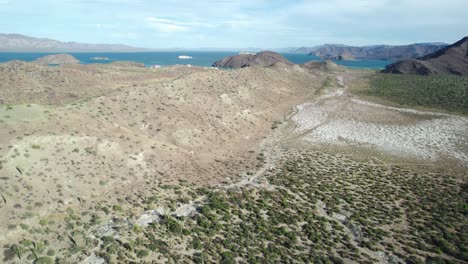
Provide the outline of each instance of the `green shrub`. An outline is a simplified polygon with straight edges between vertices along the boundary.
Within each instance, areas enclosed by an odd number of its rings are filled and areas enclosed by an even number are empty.
[[[137,257],[142,258],[143,258],[149,255],[149,251],[147,250],[139,250],[137,253]]]
[[[34,264],[53,264],[54,262],[52,258],[48,257],[41,257],[37,259],[34,262]]]

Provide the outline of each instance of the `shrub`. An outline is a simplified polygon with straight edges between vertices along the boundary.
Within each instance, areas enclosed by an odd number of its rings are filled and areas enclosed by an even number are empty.
[[[139,250],[137,254],[137,257],[142,258],[143,258],[149,255],[149,251],[147,250]]]
[[[34,262],[34,264],[52,264],[55,262],[51,259],[53,258],[47,257],[41,257],[37,259]]]

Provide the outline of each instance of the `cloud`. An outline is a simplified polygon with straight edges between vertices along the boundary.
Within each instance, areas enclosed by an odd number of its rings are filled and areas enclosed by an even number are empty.
[[[377,1],[373,0],[355,0],[351,1],[345,0],[319,0],[315,1],[303,1],[291,6],[290,10],[295,13],[304,14],[325,16],[334,15],[357,14],[365,14],[374,12],[379,9],[386,7],[388,0],[381,0]]]
[[[163,33],[171,33],[187,31],[192,30],[198,28],[215,28],[216,26],[212,24],[205,22],[196,20],[192,21],[182,21],[165,18],[151,17],[146,17],[145,21],[147,26],[156,30]]]
[[[177,32],[188,31],[190,28],[190,24],[174,20],[166,19],[162,18],[148,17],[145,20],[148,26],[160,32],[165,33],[172,33]]]
[[[464,0],[288,0],[202,0],[196,1],[174,0],[43,0],[0,0],[0,32],[15,32],[46,37],[55,36],[60,39],[100,42],[128,42],[124,39],[135,38],[132,45],[165,47],[179,45],[225,47],[260,46],[272,47],[314,45],[335,42],[357,45],[385,43],[400,44],[436,41],[453,42],[466,34],[466,11],[468,7],[468,1]],[[128,35],[110,34],[122,32],[134,32],[136,36]],[[41,25],[34,28],[30,25]]]

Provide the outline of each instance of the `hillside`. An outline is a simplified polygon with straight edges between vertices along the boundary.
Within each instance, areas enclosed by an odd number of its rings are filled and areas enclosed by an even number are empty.
[[[44,65],[50,65],[69,64],[74,64],[79,63],[79,60],[72,56],[73,55],[65,54],[51,54],[53,55],[49,55],[42,57],[41,57],[35,60],[34,63],[36,63]]]
[[[362,47],[327,44],[309,53],[309,55],[317,56],[323,59],[344,60],[391,60],[396,61],[406,59],[422,57],[439,49],[446,46],[445,44],[435,43],[424,43],[420,44],[416,44],[396,46],[386,45],[363,46]]]
[[[256,54],[244,54],[233,56],[227,57],[213,63],[212,65],[213,67],[232,68],[257,67],[266,67],[271,66],[277,63],[282,63],[288,65],[292,65],[294,64],[281,55],[277,53],[269,51],[264,51]]]
[[[130,52],[145,51],[146,49],[132,47],[130,46],[118,44],[91,44],[72,42],[63,42],[51,39],[43,38],[38,38],[17,34],[0,34],[0,52]]]
[[[427,75],[438,74],[468,75],[468,37],[465,37],[457,42],[418,59],[404,60],[387,66],[385,70],[381,71],[384,73],[409,74]]]
[[[178,66],[152,69],[125,64],[90,65],[68,64],[53,67],[17,61],[0,64],[0,86],[2,105],[0,109],[0,190],[0,244],[5,245],[9,241],[22,240],[27,233],[26,226],[35,226],[41,221],[57,221],[59,232],[68,232],[62,224],[66,208],[85,212],[87,207],[79,208],[89,201],[95,204],[116,203],[123,197],[157,195],[150,189],[180,181],[212,185],[231,181],[249,171],[254,171],[260,160],[256,159],[261,141],[270,132],[273,121],[281,121],[292,106],[299,103],[321,83],[322,78],[302,71],[252,67],[238,71],[223,71],[193,67]],[[67,247],[68,242],[49,238],[54,248]],[[136,203],[132,210],[139,210]]]
[[[346,69],[342,66],[340,66],[335,63],[331,61],[309,61],[299,66],[301,67],[309,70],[320,71],[328,72],[339,71],[343,71]]]
[[[255,55],[240,69],[225,70],[205,67],[174,66],[151,69],[133,62],[118,62],[107,64],[63,64],[54,66],[18,61],[0,63],[0,256],[1,263],[233,263],[237,261],[249,263],[390,263],[445,261],[451,263],[463,262],[464,194],[460,192],[466,181],[467,118],[446,114],[391,107],[361,100],[350,93],[350,87],[367,79],[374,72],[347,69],[328,61],[314,61],[292,66],[273,53],[266,52]],[[461,106],[465,105],[462,84],[453,90]],[[440,95],[429,99],[439,101]]]

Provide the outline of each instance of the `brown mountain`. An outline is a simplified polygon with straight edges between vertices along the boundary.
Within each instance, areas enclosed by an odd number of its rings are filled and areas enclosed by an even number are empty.
[[[271,66],[277,63],[282,63],[288,65],[292,65],[294,64],[281,55],[277,53],[269,51],[264,51],[254,55],[252,54],[243,54],[224,58],[212,64],[213,67],[233,68],[256,67],[266,67]]]
[[[468,37],[464,37],[463,39],[453,44],[418,59],[406,60],[389,65],[382,72],[386,73],[405,74],[417,74],[421,75],[442,74],[468,75]]]
[[[43,38],[38,38],[17,34],[0,34],[0,52],[128,52],[145,51],[146,49],[132,47],[130,46],[118,44],[91,44],[72,42],[63,42],[51,39]]]
[[[396,61],[406,59],[416,58],[424,56],[446,46],[446,44],[438,43],[423,43],[419,44],[415,44],[398,46],[381,45],[357,47],[353,46],[335,45],[331,44],[325,45],[309,53],[309,55],[315,55],[325,60],[329,59],[336,60],[366,60],[370,59],[379,60],[392,60]]]

